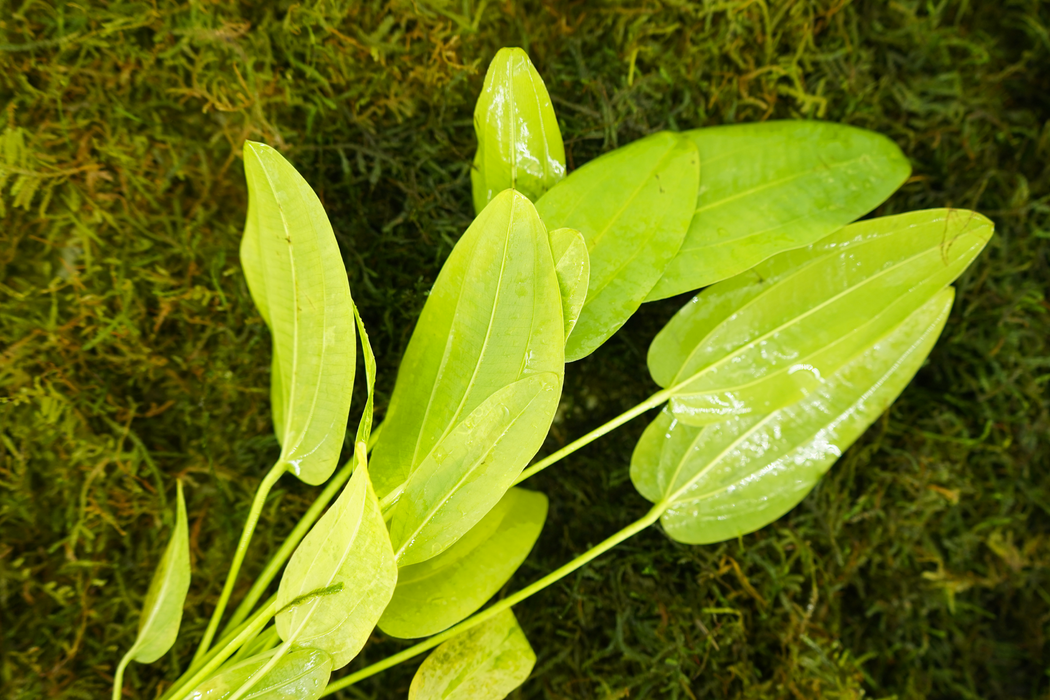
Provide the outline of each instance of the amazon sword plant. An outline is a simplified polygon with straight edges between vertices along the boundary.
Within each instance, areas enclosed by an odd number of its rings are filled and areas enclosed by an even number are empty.
[[[317,699],[437,646],[419,668],[408,695],[415,700],[502,698],[527,679],[536,658],[510,608],[658,521],[668,537],[687,544],[714,543],[756,531],[795,507],[836,460],[900,394],[931,351],[953,306],[953,284],[992,236],[992,223],[976,212],[942,208],[860,221],[909,177],[909,163],[893,143],[878,134],[829,122],[785,121],[656,133],[601,156],[567,175],[559,127],[544,83],[521,49],[502,49],[490,65],[475,114],[478,147],[471,178],[477,217],[459,240],[437,278],[407,347],[382,426],[372,427],[375,361],[327,215],[308,183],[271,147],[246,141],[243,151],[249,203],[240,254],[247,285],[272,338],[271,403],[280,456],[261,481],[219,597],[188,669],[165,692],[162,700]],[[630,479],[652,507],[644,517],[532,584],[484,608],[528,556],[545,522],[547,498],[518,484],[635,417],[659,407],[630,457]],[[651,342],[647,368],[659,389],[644,402],[532,465],[559,407],[566,365],[595,351],[646,302],[700,289]],[[167,653],[177,638],[190,572],[186,509],[179,483],[175,529],[144,601],[137,637],[116,670],[113,697],[120,698],[129,662],[151,663]],[[323,490],[223,624],[240,568],[268,493],[286,473]],[[376,664],[330,680],[356,657],[377,625],[388,636],[423,641]],[[367,394],[348,463],[339,469],[360,343]]]

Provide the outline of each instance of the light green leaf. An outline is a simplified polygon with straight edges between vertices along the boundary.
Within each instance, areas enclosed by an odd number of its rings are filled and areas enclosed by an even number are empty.
[[[429,636],[445,630],[475,612],[506,583],[528,555],[539,535],[547,514],[547,498],[542,493],[513,487],[488,514],[452,546],[440,554],[426,561],[400,569],[395,592],[378,625],[387,635],[399,638],[413,638]]]
[[[482,624],[472,628],[442,644],[419,667],[410,687],[408,700],[501,700],[525,681],[534,666],[536,657],[524,634],[510,610],[505,610]]]
[[[367,395],[366,404],[359,423],[355,444],[360,443],[368,444],[372,433],[372,429],[374,405],[374,390],[376,371],[376,361],[364,323],[355,304],[352,301],[353,311],[361,341],[366,377],[366,385]]]
[[[652,301],[701,288],[745,271],[771,255],[815,242],[877,207],[910,176],[910,164],[897,146],[883,135],[845,125],[813,121],[773,121],[761,123],[712,127],[685,132],[698,149],[703,167],[703,179],[689,231],[677,254],[645,300]]]
[[[566,340],[574,328],[586,299],[590,270],[586,241],[580,232],[570,228],[563,228],[550,231],[551,246],[561,292]]]
[[[412,474],[393,513],[390,524],[390,536],[398,563],[402,567],[420,563],[445,551],[477,523],[502,497],[542,445],[560,397],[560,377],[552,372],[525,377],[495,392],[442,440]]]
[[[282,445],[281,461],[304,482],[315,485],[327,480],[337,466],[350,406],[355,368],[354,316],[347,276],[330,223],[316,194],[290,164],[270,146],[245,141],[244,158],[249,194],[248,214],[241,246],[241,259],[251,294],[273,337],[274,373],[271,382],[271,397],[274,402],[275,431]]]
[[[282,640],[294,639],[297,646],[320,649],[332,655],[334,669],[342,668],[353,659],[363,646],[391,597],[396,583],[397,570],[383,517],[368,477],[363,444],[357,443],[355,471],[340,496],[299,545],[289,561],[278,590],[276,625]]]
[[[474,123],[478,147],[471,174],[475,210],[480,213],[497,194],[508,188],[515,189],[534,201],[565,176],[565,153],[558,123],[545,85],[525,52],[519,48],[504,48],[499,50],[490,65],[474,113]]]
[[[333,668],[333,661],[330,655],[321,650],[304,648],[292,651],[285,656],[244,696],[244,700],[315,700],[323,694]],[[190,700],[225,700],[263,668],[277,651],[271,650],[224,668],[217,674],[200,685],[188,696]]]
[[[371,470],[377,492],[382,498],[400,489],[436,445],[475,409],[498,390],[531,374],[554,373],[558,378],[558,393],[564,370],[564,328],[560,288],[546,230],[528,198],[509,189],[496,197],[479,215],[454,248],[431,291],[403,359],[381,433],[376,443]]]
[[[934,345],[951,310],[954,289],[945,288],[838,371],[804,400],[766,415],[739,416],[701,428],[682,424],[665,408],[643,434],[632,457],[631,478],[639,492],[649,500],[666,505],[661,521],[665,530],[676,541],[705,545],[753,532],[783,515],[801,501],[839,456],[882,414],[910,381]]]
[[[822,380],[958,277],[980,252],[992,234],[992,223],[981,215],[963,210],[930,210],[864,221],[847,227],[809,247],[780,254],[745,273],[708,288],[684,306],[651,343],[648,360],[651,373],[660,386],[675,387],[671,408],[680,420],[699,425],[736,415],[765,413],[798,400],[821,385]]]
[[[191,576],[187,516],[181,480],[177,485],[177,503],[176,524],[170,540],[151,581],[143,606],[136,640],[127,657],[141,663],[153,663],[171,649],[177,637]]]
[[[681,245],[694,212],[700,171],[699,156],[691,140],[676,134],[662,131],[608,153],[579,168],[545,194],[536,205],[545,224],[552,229],[567,227],[579,230],[586,239],[590,265],[587,299],[566,348],[566,361],[575,361],[590,354],[614,333],[639,307]]]

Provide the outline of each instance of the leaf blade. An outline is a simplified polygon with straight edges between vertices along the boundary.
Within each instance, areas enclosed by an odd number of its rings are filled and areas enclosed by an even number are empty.
[[[576,325],[586,299],[590,271],[589,258],[585,239],[581,233],[573,229],[563,228],[550,231],[551,247],[562,297],[563,313],[566,340]]]
[[[693,214],[699,180],[700,165],[697,151],[691,140],[669,132],[660,132],[608,153],[579,168],[545,194],[535,205],[546,225],[552,229],[567,227],[581,231],[587,241],[590,263],[587,298],[566,348],[566,361],[575,361],[591,353],[614,333],[641,304],[681,245]]]
[[[397,638],[418,638],[438,633],[461,621],[477,610],[505,584],[525,559],[537,540],[547,514],[547,498],[541,493],[513,487],[487,515],[452,546],[440,554],[423,562],[400,569],[397,588],[378,625],[384,633]]]
[[[332,671],[333,661],[330,655],[321,650],[304,648],[292,651],[282,658],[245,696],[245,700],[316,700],[322,696]],[[267,663],[277,650],[264,652],[223,668],[215,675],[193,690],[189,695],[194,700],[223,700],[254,677]]]
[[[501,700],[526,680],[535,663],[536,657],[511,611],[507,609],[487,621],[447,641],[436,649],[421,665],[412,681],[409,692],[409,700],[474,700],[478,698],[489,700]]]
[[[911,168],[905,156],[892,141],[876,133],[844,125],[812,121],[788,120],[705,128],[684,132],[698,148],[703,167],[703,180],[693,218],[682,246],[646,299],[652,301],[701,288],[743,272],[772,255],[815,242],[874,209],[908,178]]]

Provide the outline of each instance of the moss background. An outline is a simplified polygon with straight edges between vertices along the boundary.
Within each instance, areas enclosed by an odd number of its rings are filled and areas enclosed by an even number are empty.
[[[6,698],[107,697],[114,665],[133,639],[138,609],[170,529],[176,476],[187,481],[195,577],[179,644],[154,666],[131,665],[128,685],[150,698],[186,665],[216,597],[254,488],[278,452],[268,419],[269,336],[251,304],[236,256],[246,201],[239,147],[247,137],[279,147],[320,193],[337,232],[355,293],[379,355],[382,408],[412,326],[443,259],[471,219],[469,165],[473,153],[472,108],[488,61],[500,45],[523,45],[545,77],[560,117],[571,167],[654,130],[793,117],[832,119],[879,131],[893,138],[913,161],[915,175],[878,213],[947,205],[979,209],[996,221],[998,235],[960,282],[956,309],[930,361],[900,399],[792,513],[758,533],[714,547],[679,546],[652,529],[516,610],[540,660],[521,698],[1050,698],[1050,412],[1046,392],[1050,376],[1050,266],[1050,4],[1036,0],[791,0],[540,2],[306,0],[302,2],[0,0],[0,614],[0,695]],[[541,543],[508,588],[533,580],[639,516],[647,507],[628,482],[627,457],[645,422],[637,421],[533,481],[553,503]],[[682,299],[647,305],[614,339],[568,372],[564,412],[547,443],[548,452],[634,404],[655,389],[643,369],[645,347]],[[259,554],[281,538],[316,491],[287,478],[269,501],[245,571],[259,570]],[[415,661],[342,693],[349,698],[403,698]],[[402,646],[378,635],[352,669]]]

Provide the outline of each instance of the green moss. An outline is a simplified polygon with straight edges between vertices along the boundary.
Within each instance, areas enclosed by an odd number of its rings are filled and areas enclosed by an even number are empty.
[[[443,260],[470,219],[471,111],[488,60],[501,45],[522,45],[544,75],[561,119],[570,168],[653,130],[785,117],[823,117],[877,130],[895,139],[914,162],[915,175],[880,212],[949,205],[979,209],[995,220],[999,235],[961,282],[953,316],[932,358],[900,400],[794,512],[757,534],[717,546],[687,548],[650,530],[517,610],[540,661],[521,698],[1046,697],[1050,617],[1050,415],[1046,393],[1050,370],[1047,238],[1050,234],[1050,7],[1036,0],[1009,2],[595,2],[188,2],[37,3],[32,0],[0,10],[0,237],[0,606],[3,622],[0,683],[10,698],[100,697],[134,634],[137,611],[168,533],[175,476],[186,479],[195,574],[181,640],[160,663],[129,668],[129,680],[147,697],[185,666],[208,617],[255,486],[277,452],[268,421],[268,337],[250,302],[236,257],[246,198],[238,148],[247,137],[279,146],[317,189],[330,212],[378,359],[382,407],[414,320]],[[539,576],[620,528],[646,508],[627,479],[627,456],[644,424],[637,422],[534,480],[552,499],[546,533],[511,587]],[[649,340],[681,299],[649,305],[597,354],[569,368],[565,410],[547,448],[563,443],[637,402],[654,388],[639,370]],[[289,529],[316,490],[283,482],[265,511],[246,571]],[[404,697],[414,663],[344,692],[345,697]],[[377,639],[356,666],[399,646]]]

